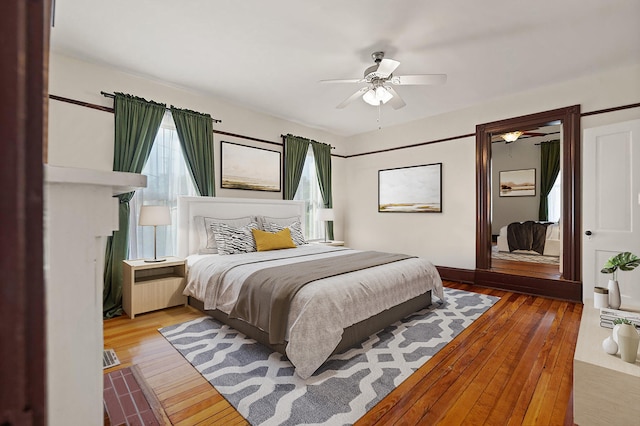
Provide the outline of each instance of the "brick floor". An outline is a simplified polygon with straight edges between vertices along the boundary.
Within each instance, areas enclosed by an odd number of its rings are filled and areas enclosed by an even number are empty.
[[[108,373],[104,375],[104,404],[111,426],[117,426],[123,425],[130,426],[147,425],[152,426],[154,425],[161,426],[155,416],[149,403],[143,393],[142,389],[136,380],[129,367]]]

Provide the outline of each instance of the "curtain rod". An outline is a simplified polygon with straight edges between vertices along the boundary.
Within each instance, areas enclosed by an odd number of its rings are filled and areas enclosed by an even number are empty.
[[[330,146],[331,149],[335,149],[335,147],[329,144],[324,143],[309,139],[308,140],[312,142],[313,142],[325,144]],[[283,139],[283,144],[285,139],[288,135],[281,134],[281,138]],[[292,135],[292,136],[304,139],[308,139],[299,136]]]
[[[106,93],[108,92],[101,91],[100,93],[105,97],[114,99],[115,97],[115,95],[111,93]],[[223,121],[218,119],[212,118],[212,122],[215,123],[220,123]],[[164,108],[168,111],[170,111],[170,108]]]
[[[558,141],[556,142],[560,142],[560,140],[558,139],[552,139],[554,140],[542,141],[538,143],[534,143],[535,146],[539,146],[543,144],[544,143],[548,143]]]

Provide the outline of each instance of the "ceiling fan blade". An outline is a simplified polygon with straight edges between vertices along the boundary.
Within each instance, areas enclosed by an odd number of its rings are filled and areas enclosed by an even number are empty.
[[[447,80],[447,74],[423,74],[421,75],[411,75],[393,76],[390,82],[396,85],[427,85],[444,84]]]
[[[391,105],[396,110],[401,108],[405,106],[406,104],[399,95],[393,88],[385,86],[386,90],[387,90],[394,96],[387,103]]]
[[[385,78],[392,74],[395,69],[400,65],[400,62],[390,59],[382,59],[375,73],[381,78]]]
[[[344,108],[355,100],[362,96],[365,92],[369,90],[368,86],[360,89],[353,94],[338,105],[335,107],[338,109],[342,109]]]
[[[320,80],[320,83],[360,83],[366,81],[363,79],[333,79],[329,80]]]

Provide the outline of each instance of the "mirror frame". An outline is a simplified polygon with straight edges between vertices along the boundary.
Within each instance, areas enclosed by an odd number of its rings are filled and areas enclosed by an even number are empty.
[[[477,188],[476,257],[476,284],[533,294],[571,300],[582,301],[581,268],[581,188],[580,175],[581,171],[580,136],[580,104],[563,108],[476,125],[476,184]],[[562,122],[562,163],[561,167],[562,183],[562,231],[563,271],[561,280],[524,277],[491,271],[491,134],[541,127],[557,121]]]

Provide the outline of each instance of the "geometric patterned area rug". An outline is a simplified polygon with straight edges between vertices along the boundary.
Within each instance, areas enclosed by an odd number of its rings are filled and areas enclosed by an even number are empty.
[[[502,260],[536,263],[559,265],[559,256],[548,256],[536,254],[519,253],[511,252],[506,252],[498,251],[498,246],[492,246],[492,258]]]
[[[497,297],[453,289],[445,288],[445,302],[437,301],[430,306],[386,328],[358,346],[333,356],[309,378],[304,380],[295,374],[292,365],[284,356],[269,349],[229,327],[207,317],[160,329],[161,333],[229,402],[251,425],[352,424],[361,417],[499,300]]]

